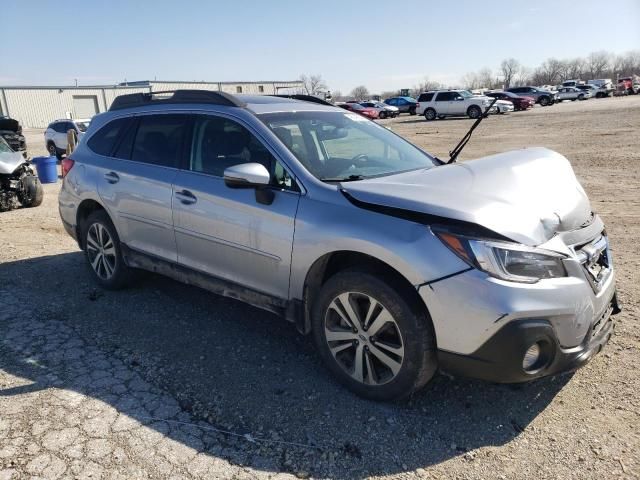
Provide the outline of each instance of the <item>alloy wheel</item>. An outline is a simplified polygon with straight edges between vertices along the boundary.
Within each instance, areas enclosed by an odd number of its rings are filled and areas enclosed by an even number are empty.
[[[399,326],[389,311],[377,300],[369,295],[355,292],[345,292],[335,297],[326,310],[324,318],[324,328],[325,338],[332,356],[340,367],[355,380],[366,385],[381,385],[389,382],[397,376],[401,369],[404,357],[404,345]]]
[[[95,222],[88,229],[86,245],[88,258],[92,268],[98,277],[104,280],[108,280],[113,276],[116,266],[116,252],[114,242],[108,230],[100,223]]]

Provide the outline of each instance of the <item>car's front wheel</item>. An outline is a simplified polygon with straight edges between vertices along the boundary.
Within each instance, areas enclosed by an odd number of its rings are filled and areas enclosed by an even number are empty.
[[[475,119],[479,118],[482,113],[481,109],[477,105],[473,105],[468,108],[467,113],[467,114],[471,119]]]
[[[118,235],[107,213],[103,210],[97,210],[90,214],[82,226],[82,242],[85,252],[86,259],[95,278],[100,285],[107,289],[116,290],[126,286],[132,276],[131,270],[124,261],[122,254],[122,250]]]
[[[351,270],[337,273],[324,284],[313,309],[313,331],[316,345],[324,362],[340,382],[360,396],[377,400],[390,400],[407,396],[424,386],[436,374],[437,360],[435,337],[430,318],[425,308],[411,298],[410,294],[388,284],[373,274]]]
[[[547,96],[542,96],[539,101],[540,105],[543,106],[547,106],[549,105],[551,101],[549,97]]]
[[[379,119],[386,119],[387,117],[387,113],[384,111],[380,111],[379,115]]]

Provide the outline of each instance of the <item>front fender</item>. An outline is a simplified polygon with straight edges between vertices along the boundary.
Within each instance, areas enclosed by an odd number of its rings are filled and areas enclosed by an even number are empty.
[[[351,251],[364,254],[378,259],[400,273],[410,283],[415,286],[467,269],[469,266],[449,251],[425,225],[360,208],[354,205],[341,196],[336,197],[336,202],[329,202],[305,196],[301,198],[296,221],[292,258],[290,289],[290,299],[303,299],[305,280],[310,269],[317,260],[330,253],[341,251]]]

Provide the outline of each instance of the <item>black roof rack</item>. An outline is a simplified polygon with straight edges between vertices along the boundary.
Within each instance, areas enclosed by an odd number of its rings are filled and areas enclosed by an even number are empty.
[[[204,90],[176,90],[172,91],[162,91],[121,95],[115,98],[109,109],[110,111],[134,107],[136,106],[166,104],[202,103],[238,107],[243,107],[247,105],[234,96],[224,92]],[[161,95],[170,93],[174,94],[169,97],[162,97]]]
[[[291,95],[283,94],[270,95],[270,96],[277,97],[286,98],[314,103],[324,105],[330,106],[334,106],[334,105],[313,95],[297,94],[289,94]]]

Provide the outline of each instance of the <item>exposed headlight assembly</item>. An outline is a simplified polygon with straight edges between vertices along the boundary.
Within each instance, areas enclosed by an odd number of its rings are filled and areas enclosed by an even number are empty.
[[[439,230],[433,230],[437,237],[459,257],[473,267],[485,272],[494,277],[509,281],[525,283],[534,283],[542,279],[556,278],[567,276],[562,260],[565,256],[555,252],[512,243],[481,239],[461,235]]]

